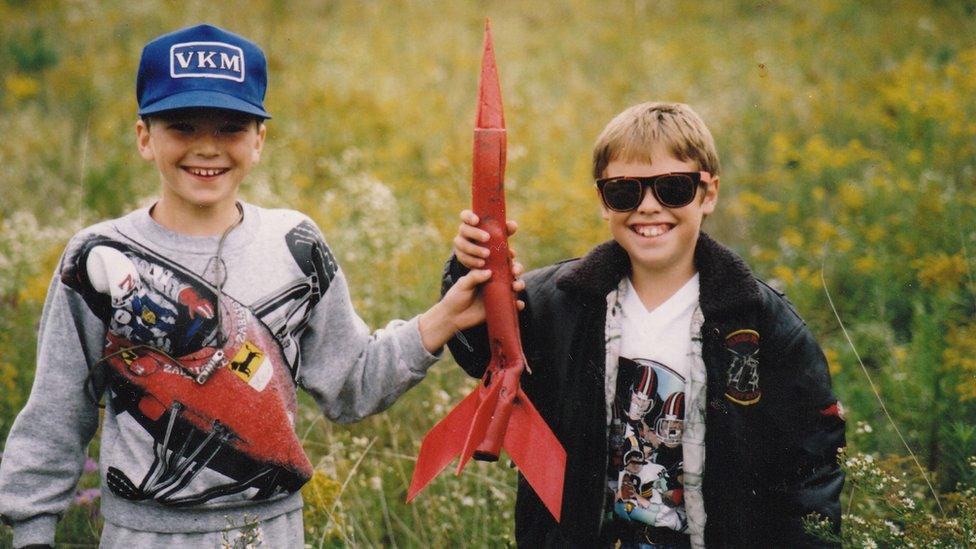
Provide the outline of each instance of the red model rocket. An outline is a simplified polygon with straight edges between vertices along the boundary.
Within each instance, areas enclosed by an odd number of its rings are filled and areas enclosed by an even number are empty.
[[[477,118],[474,134],[472,193],[473,209],[480,219],[479,227],[490,234],[488,245],[491,253],[484,266],[492,271],[492,278],[482,286],[491,355],[490,361],[479,386],[430,431],[423,440],[407,498],[408,503],[459,454],[460,460],[456,470],[458,475],[471,458],[483,461],[497,461],[501,447],[505,449],[527,481],[558,522],[561,512],[566,452],[521,388],[520,378],[527,365],[521,344],[507,237],[504,191],[504,171],[506,159],[506,136],[500,90],[489,25],[486,21]]]

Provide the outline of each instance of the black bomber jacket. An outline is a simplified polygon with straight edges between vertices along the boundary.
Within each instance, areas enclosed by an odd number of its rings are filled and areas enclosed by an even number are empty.
[[[831,520],[837,533],[840,527],[839,497],[845,480],[836,455],[845,444],[844,423],[839,402],[833,394],[826,361],[819,345],[785,296],[754,277],[741,258],[703,233],[697,243],[694,261],[700,276],[700,306],[704,316],[702,348],[707,377],[706,434],[703,491],[706,514],[705,543],[710,547],[817,547],[830,545],[804,533],[802,518],[813,512]],[[520,474],[516,506],[516,537],[519,547],[599,546],[606,544],[603,526],[608,446],[604,392],[606,297],[631,269],[627,254],[615,241],[608,241],[581,258],[566,261],[525,274],[524,309],[520,316],[523,346],[532,373],[522,375],[522,387],[568,452],[561,523],[556,523]],[[467,330],[448,344],[455,359],[470,375],[481,377],[490,357],[485,328]],[[758,382],[743,388],[740,375],[729,375],[742,367],[743,344],[753,358],[747,376],[758,374]],[[444,292],[467,270],[452,258],[444,272]],[[734,335],[756,333],[746,339]]]

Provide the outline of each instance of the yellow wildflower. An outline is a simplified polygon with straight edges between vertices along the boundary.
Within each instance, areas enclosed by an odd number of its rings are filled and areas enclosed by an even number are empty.
[[[772,268],[772,274],[775,279],[782,281],[785,286],[792,286],[796,279],[796,277],[792,269],[783,265],[778,265]]]
[[[917,244],[907,235],[898,235],[895,241],[899,251],[902,254],[909,257],[915,256],[918,250]]]
[[[48,288],[51,280],[50,272],[44,271],[30,277],[21,289],[19,296],[21,301],[31,303],[43,303],[46,297]]]
[[[780,212],[781,206],[778,202],[768,200],[757,193],[749,192],[743,192],[739,194],[739,200],[748,206],[752,210],[761,214],[774,214]]]
[[[815,240],[821,243],[826,242],[838,234],[838,232],[834,224],[827,220],[819,218],[812,221],[812,227]]]
[[[8,362],[0,362],[0,386],[4,389],[3,393],[8,396],[8,400],[16,400],[18,370],[14,365]],[[16,404],[12,402],[9,404]]]
[[[822,135],[816,134],[809,139],[804,145],[802,154],[804,166],[809,170],[813,172],[817,172],[824,167],[829,167],[836,164],[835,153],[830,147]]]
[[[783,230],[781,241],[791,248],[799,248],[803,246],[804,242],[804,237],[799,231],[792,227],[788,227]]]
[[[303,173],[299,173],[292,176],[292,185],[296,188],[300,190],[304,190],[310,187],[312,182],[309,176]]]
[[[833,242],[833,247],[837,250],[841,252],[847,252],[851,251],[854,247],[854,242],[849,238],[844,237],[840,237]]]
[[[856,273],[862,275],[868,275],[874,273],[878,267],[878,261],[872,256],[864,256],[855,260],[853,264],[853,268]]]
[[[16,73],[11,73],[6,76],[4,83],[7,93],[9,94],[8,99],[15,101],[23,99],[27,99],[36,96],[40,91],[41,87],[39,82],[35,79],[29,76]]]
[[[876,243],[880,241],[885,235],[885,230],[881,225],[877,224],[871,224],[865,229],[864,233],[864,237],[867,242],[872,243]]]
[[[798,222],[801,217],[799,206],[796,202],[790,202],[787,206],[787,212],[786,210],[787,219],[791,222]]]
[[[794,146],[790,139],[785,133],[777,132],[772,137],[770,142],[772,158],[775,164],[780,165],[787,165],[796,160],[797,154]]]
[[[852,210],[859,210],[865,206],[865,199],[861,190],[857,187],[855,183],[851,182],[840,186],[839,195],[842,203],[848,208]]]
[[[301,489],[301,495],[305,502],[303,510],[303,515],[306,533],[321,527],[331,527],[324,535],[319,532],[315,532],[315,538],[334,538],[340,535],[339,531],[342,527],[341,516],[333,512],[335,503],[341,492],[341,484],[323,471],[316,468],[312,477]]]
[[[957,288],[967,274],[968,268],[964,258],[960,254],[948,255],[944,253],[926,255],[911,262],[911,266],[918,270],[917,277],[923,287],[938,289],[944,291],[950,291]]]
[[[962,400],[969,400],[976,399],[976,322],[966,325],[951,327],[946,338],[947,347],[943,352],[943,368],[947,370],[962,373],[961,382],[956,388]]]
[[[796,270],[797,283],[802,283],[812,287],[818,287],[821,283],[820,275],[819,271],[806,266],[802,266]]]
[[[838,375],[842,370],[842,366],[839,360],[839,353],[835,349],[827,347],[828,348],[824,348],[824,353],[828,364],[828,368],[831,375],[834,376]]]

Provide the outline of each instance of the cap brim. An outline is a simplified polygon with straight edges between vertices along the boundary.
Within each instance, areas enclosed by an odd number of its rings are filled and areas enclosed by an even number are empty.
[[[166,111],[193,108],[210,108],[230,110],[249,114],[269,120],[271,116],[262,108],[230,95],[214,91],[192,90],[171,95],[141,108],[137,111],[139,116],[146,116]]]

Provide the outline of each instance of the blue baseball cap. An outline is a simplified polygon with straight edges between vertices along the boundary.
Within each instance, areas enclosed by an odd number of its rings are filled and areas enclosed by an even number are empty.
[[[140,117],[171,110],[190,108],[218,108],[242,112],[266,119],[270,118],[263,105],[267,84],[266,57],[258,45],[240,36],[214,26],[204,24],[186,28],[158,37],[147,44],[143,49],[137,77],[136,90]]]

